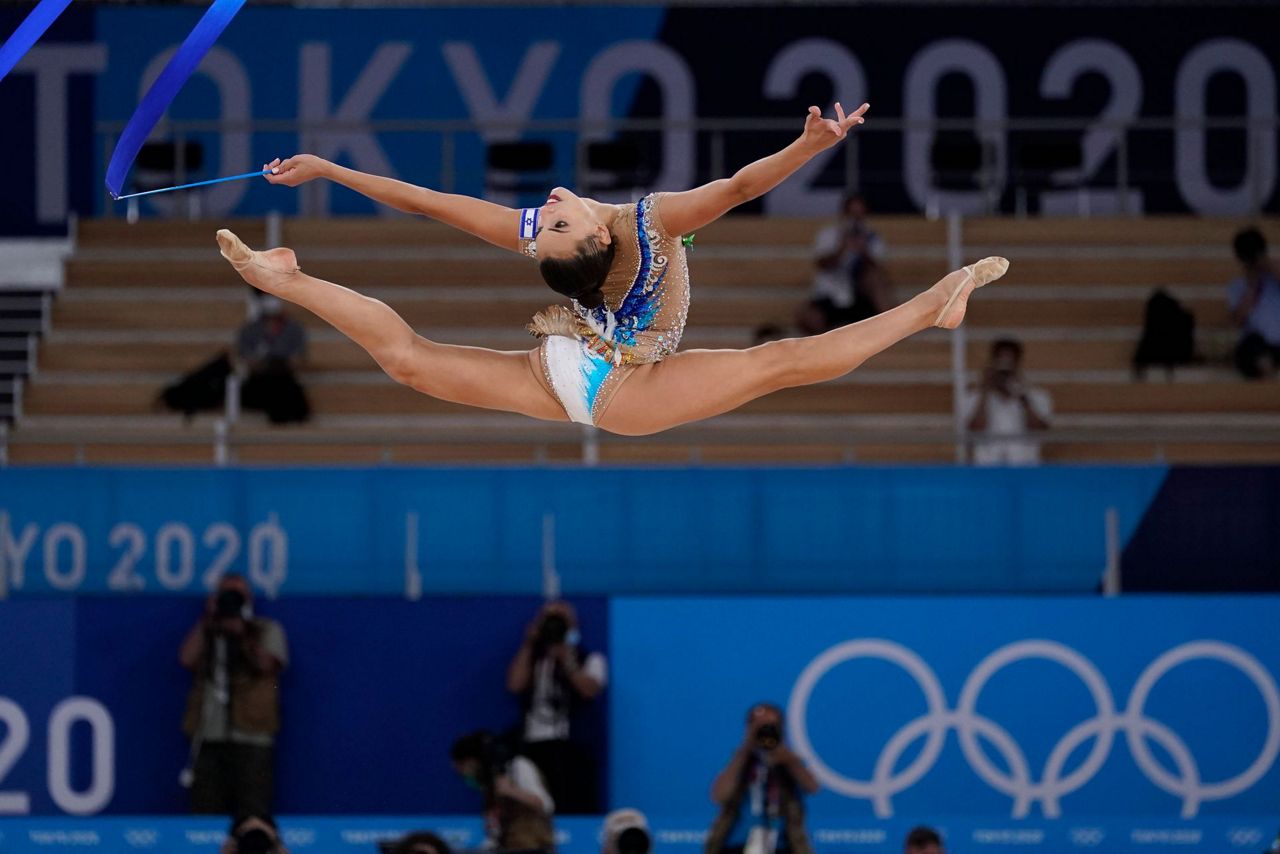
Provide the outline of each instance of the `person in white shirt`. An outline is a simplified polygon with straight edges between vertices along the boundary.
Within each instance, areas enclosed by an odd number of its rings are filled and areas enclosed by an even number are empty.
[[[1231,283],[1228,290],[1228,306],[1232,321],[1242,330],[1234,355],[1237,368],[1244,377],[1258,379],[1273,376],[1280,365],[1280,280],[1272,269],[1267,254],[1266,239],[1257,228],[1240,231],[1234,238],[1234,251],[1243,268],[1243,275]]]
[[[576,613],[568,602],[556,601],[546,604],[528,626],[523,643],[511,662],[507,673],[507,689],[520,699],[524,708],[523,752],[539,767],[562,814],[594,814],[598,812],[594,761],[583,747],[571,740],[571,720],[575,707],[600,695],[607,683],[607,663],[603,654],[584,649]]]
[[[972,460],[976,465],[1034,465],[1040,461],[1040,442],[1027,438],[1029,433],[1047,430],[1052,412],[1051,396],[1045,390],[1026,386],[1021,371],[1023,348],[1021,343],[1013,339],[1001,339],[993,342],[990,359],[980,388],[968,390],[963,403],[963,411],[967,429],[974,437]]]
[[[809,302],[798,312],[797,323],[804,334],[819,334],[873,316],[890,307],[882,264],[885,253],[885,243],[866,222],[867,206],[862,196],[853,193],[844,199],[840,218],[819,231],[813,244],[814,278]]]

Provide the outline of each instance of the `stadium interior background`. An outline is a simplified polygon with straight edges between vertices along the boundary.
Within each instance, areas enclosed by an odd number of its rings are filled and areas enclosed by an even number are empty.
[[[858,306],[887,309],[964,263],[995,253],[1012,259],[1008,276],[975,296],[963,328],[921,333],[833,383],[781,391],[718,418],[642,439],[460,407],[396,386],[363,351],[302,309],[283,308],[307,347],[286,357],[293,408],[264,403],[246,333],[279,322],[217,254],[214,230],[231,226],[254,247],[291,246],[308,272],[383,299],[430,339],[510,350],[534,347],[523,325],[552,299],[528,261],[321,181],[294,190],[247,180],[117,202],[102,189],[109,158],[141,97],[208,4],[75,1],[0,84],[0,737],[0,852],[216,852],[225,845],[227,815],[196,815],[179,775],[196,751],[180,725],[192,680],[184,642],[228,573],[248,579],[257,613],[284,628],[271,811],[292,854],[368,853],[414,829],[436,832],[457,851],[483,843],[482,799],[450,766],[450,745],[468,731],[528,728],[507,668],[524,643],[537,650],[546,600],[573,604],[582,669],[602,688],[571,717],[579,782],[597,796],[587,813],[553,818],[560,852],[611,851],[602,816],[625,807],[644,813],[655,852],[700,851],[720,809],[707,793],[742,741],[744,714],[764,700],[786,713],[780,736],[821,786],[807,801],[807,836],[816,852],[899,852],[912,827],[938,828],[948,851],[1257,852],[1280,849],[1280,381],[1280,281],[1242,232],[1280,242],[1277,4],[1269,1],[620,3],[249,2],[229,25],[143,147],[127,185],[131,193],[240,173],[294,152],[516,207],[538,206],[556,184],[617,203],[722,177],[794,139],[809,105],[871,103],[866,124],[765,197],[699,232],[689,254],[693,294],[684,347],[742,347],[840,320],[814,279],[836,268]],[[0,40],[13,33],[35,4],[0,4]],[[840,216],[850,193],[862,199],[866,217]]]

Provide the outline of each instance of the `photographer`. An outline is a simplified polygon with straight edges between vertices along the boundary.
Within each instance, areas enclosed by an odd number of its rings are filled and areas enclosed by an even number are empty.
[[[1053,402],[1047,391],[1026,385],[1022,372],[1023,346],[1018,340],[1006,338],[993,341],[989,362],[984,372],[982,386],[977,390],[969,389],[962,402],[967,429],[975,435],[972,457],[976,465],[1034,465],[1040,462],[1040,443],[1024,437],[1031,432],[1049,430]]]
[[[883,264],[885,253],[885,243],[866,221],[868,210],[864,197],[855,193],[845,197],[839,218],[818,232],[813,247],[814,275],[810,299],[797,313],[797,324],[804,335],[816,335],[875,315],[891,307],[890,288]]]
[[[281,841],[276,823],[270,815],[250,813],[233,819],[230,833],[220,849],[219,854],[289,854]]]
[[[904,842],[903,854],[945,854],[945,849],[941,835],[935,829],[925,826],[919,826],[909,832]]]
[[[411,833],[394,842],[380,842],[378,846],[380,854],[452,854],[451,849],[445,840],[433,833],[424,831]]]
[[[652,849],[652,837],[645,815],[634,809],[625,808],[613,811],[605,817],[602,835],[601,854],[648,854]]]
[[[254,615],[251,588],[241,575],[226,575],[206,601],[205,612],[184,638],[179,654],[180,663],[194,674],[182,729],[192,741],[191,764],[184,774],[184,785],[191,785],[192,812],[205,813],[268,815],[271,810],[274,768],[273,741],[279,727],[278,677],[289,661],[284,631],[277,622]]]
[[[818,792],[819,783],[800,758],[783,743],[783,713],[777,705],[761,703],[751,708],[747,716],[745,738],[729,763],[719,774],[712,785],[711,798],[722,808],[708,835],[705,847],[706,854],[772,854],[778,852],[809,854],[812,850],[805,828],[805,816],[802,795]]]
[[[469,786],[481,792],[484,800],[485,827],[490,846],[501,852],[554,852],[554,835],[552,821],[555,805],[535,765],[524,756],[511,754],[490,732],[481,730],[459,738],[452,746],[451,758],[454,769]]]
[[[507,677],[507,690],[521,698],[525,711],[523,724],[524,754],[539,767],[562,814],[593,814],[597,812],[594,763],[586,751],[570,740],[570,717],[576,703],[594,699],[602,692],[607,680],[607,663],[602,654],[585,650],[581,645],[576,614],[568,602],[549,602],[528,626],[524,642],[510,664]]]

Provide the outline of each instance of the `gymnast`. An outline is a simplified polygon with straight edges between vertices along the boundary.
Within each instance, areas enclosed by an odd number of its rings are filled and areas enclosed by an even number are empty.
[[[528,328],[543,340],[528,351],[502,351],[437,343],[421,337],[385,303],[302,273],[291,249],[253,251],[229,230],[218,231],[220,251],[249,284],[314,312],[364,348],[392,379],[438,399],[552,421],[575,421],[621,435],[646,435],[725,413],[777,390],[827,381],[851,372],[870,357],[931,325],[954,330],[962,321],[972,291],[1004,275],[1009,261],[994,256],[949,274],[907,302],[868,319],[813,337],[778,340],[747,349],[678,349],[689,306],[689,277],[683,236],[713,222],[738,205],[763,195],[864,121],[867,104],[846,116],[838,102],[833,120],[811,106],[800,137],[780,151],[744,167],[734,175],[684,192],[653,193],[632,204],[609,206],[556,187],[540,208],[517,210],[475,198],[443,193],[351,170],[306,154],[265,165],[267,181],[292,187],[323,177],[398,210],[428,216],[536,261],[545,283],[571,302],[539,311]]]

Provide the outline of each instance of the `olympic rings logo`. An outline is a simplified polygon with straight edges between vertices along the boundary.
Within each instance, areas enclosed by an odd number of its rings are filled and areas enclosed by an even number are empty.
[[[1255,827],[1233,828],[1226,834],[1232,846],[1240,848],[1255,848],[1263,844],[1265,838],[1262,829]]]
[[[158,832],[153,829],[142,829],[132,828],[125,831],[125,839],[128,845],[135,848],[149,848],[154,847],[158,844],[159,836]]]
[[[1280,750],[1280,692],[1270,672],[1247,651],[1223,642],[1203,640],[1181,644],[1156,658],[1137,679],[1124,710],[1119,712],[1105,679],[1091,660],[1061,643],[1047,640],[1024,640],[1001,647],[983,659],[966,680],[955,709],[949,709],[940,681],[926,662],[911,649],[886,639],[857,639],[833,646],[816,657],[800,674],[788,702],[790,737],[825,786],[848,797],[870,800],[878,817],[892,816],[892,798],[921,780],[939,759],[949,731],[954,730],[967,763],[986,784],[1013,799],[1012,817],[1025,818],[1037,801],[1047,819],[1061,817],[1061,798],[1089,783],[1107,760],[1117,733],[1123,733],[1136,764],[1150,782],[1182,800],[1181,816],[1196,817],[1202,802],[1229,799],[1253,786],[1272,766]],[[1154,686],[1173,669],[1194,659],[1218,661],[1235,667],[1255,685],[1266,706],[1267,730],[1263,749],[1250,765],[1236,776],[1219,782],[1204,782],[1187,744],[1171,728],[1145,714],[1145,705]],[[807,711],[815,686],[836,666],[856,659],[876,659],[895,664],[914,678],[925,698],[928,712],[903,726],[881,749],[870,780],[853,779],[832,769],[817,755],[808,736]],[[1076,675],[1090,692],[1097,713],[1069,730],[1054,746],[1037,783],[1022,749],[1005,728],[975,711],[980,694],[993,675],[1014,662],[1037,659],[1058,663]],[[1091,738],[1094,745],[1077,769],[1064,774],[1068,758]],[[922,737],[926,740],[918,755],[906,768],[895,770],[906,749]],[[1170,773],[1151,753],[1148,741],[1155,741],[1173,761],[1177,774]],[[991,762],[978,737],[996,747],[1008,772]]]
[[[1101,828],[1093,827],[1078,827],[1072,829],[1069,834],[1072,844],[1077,847],[1098,847],[1105,839],[1105,833]]]

